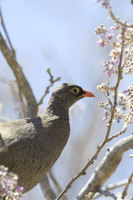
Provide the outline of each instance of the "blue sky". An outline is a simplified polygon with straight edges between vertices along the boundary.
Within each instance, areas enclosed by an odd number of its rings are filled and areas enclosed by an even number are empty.
[[[76,140],[78,134],[84,131],[88,128],[95,107],[101,115],[99,124],[105,128],[105,124],[102,120],[103,115],[101,109],[97,107],[97,103],[102,96],[96,89],[96,85],[104,81],[105,77],[103,72],[102,61],[107,58],[108,51],[97,46],[97,41],[98,37],[94,34],[94,30],[99,24],[103,23],[108,26],[112,24],[111,20],[107,18],[107,11],[102,8],[100,3],[94,3],[93,0],[18,0],[1,0],[1,6],[5,23],[10,37],[17,54],[17,59],[22,67],[25,74],[32,87],[37,99],[39,100],[48,84],[48,75],[45,70],[50,67],[52,72],[55,77],[60,76],[62,78],[61,82],[72,82],[78,84],[87,89],[95,93],[98,97],[94,100],[90,99],[89,101],[83,99],[83,104],[85,104],[86,112],[81,111],[80,116],[78,113],[78,105],[74,115],[71,116],[72,120],[72,133],[78,132],[70,137],[71,142],[72,141]],[[132,14],[133,8],[130,4],[130,1],[125,2],[124,0],[112,0],[112,5],[116,14],[120,16],[124,20],[133,20]],[[7,94],[11,98],[8,87],[0,85],[0,91],[5,87],[4,93],[0,100],[8,106],[3,108],[3,115],[8,116],[11,118],[17,117],[11,109],[7,98]],[[13,79],[13,75],[1,54],[0,55],[0,78],[3,77],[9,80]],[[62,157],[56,166],[55,171],[56,176],[62,179],[64,172],[69,173],[70,171],[70,176],[64,184],[65,185],[72,175],[75,175],[74,170],[71,171],[62,169],[64,161]],[[38,194],[38,187],[33,194],[31,192],[22,199],[26,200],[30,199],[35,200],[36,198],[43,199],[40,191]],[[97,141],[102,139],[99,135],[95,133],[94,140],[91,135],[92,140],[91,147]],[[81,185],[80,184],[74,187],[73,191],[70,195],[78,191],[85,182],[83,181]],[[127,77],[125,82],[121,85],[128,85],[132,81],[131,77]],[[71,150],[70,142],[64,154],[67,155],[66,151]],[[44,102],[44,107],[46,107],[49,95]],[[77,129],[75,126],[78,122],[82,125]],[[79,109],[83,106],[79,103]],[[86,156],[84,163],[88,159]],[[59,174],[58,169],[62,172]],[[66,159],[68,162],[69,158]]]

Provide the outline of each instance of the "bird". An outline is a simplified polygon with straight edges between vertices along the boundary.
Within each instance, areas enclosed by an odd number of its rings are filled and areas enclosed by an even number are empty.
[[[4,165],[11,171],[18,175],[18,185],[24,187],[24,194],[30,190],[38,184],[43,177],[48,172],[59,157],[67,142],[69,137],[70,132],[69,115],[69,108],[76,102],[81,99],[85,97],[94,97],[94,94],[88,91],[83,89],[79,86],[71,83],[63,83],[55,88],[51,96],[47,107],[45,112],[41,115],[34,118],[27,118],[5,122],[0,124],[0,133],[3,141],[6,145],[10,141],[14,141],[9,146],[6,151],[2,151],[0,154],[0,165]]]

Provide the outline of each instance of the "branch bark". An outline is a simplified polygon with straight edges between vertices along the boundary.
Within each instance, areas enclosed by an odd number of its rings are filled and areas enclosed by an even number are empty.
[[[74,181],[78,179],[81,176],[86,174],[86,170],[92,165],[97,158],[102,149],[107,143],[108,142],[112,139],[118,136],[126,131],[127,127],[126,125],[125,127],[120,133],[115,136],[113,136],[109,138],[110,133],[112,126],[114,114],[115,110],[117,106],[117,102],[118,90],[121,78],[122,78],[122,73],[121,68],[122,64],[122,60],[124,48],[124,35],[125,31],[123,27],[122,28],[122,37],[121,50],[120,59],[118,67],[118,71],[117,80],[114,89],[114,99],[112,104],[111,102],[111,115],[109,120],[107,124],[107,129],[105,137],[101,145],[97,147],[97,150],[93,156],[87,163],[79,173],[74,177],[72,179],[67,185],[64,190],[60,193],[56,199],[57,200],[61,199],[61,198],[71,187]],[[110,99],[106,96],[108,99],[108,100],[110,104]]]
[[[37,102],[30,85],[25,76],[23,72],[21,67],[15,58],[14,54],[12,52],[9,48],[1,33],[0,34],[0,49],[4,57],[14,74],[14,75],[16,78],[19,90],[22,98],[24,97],[25,100],[27,105],[26,106],[26,116],[29,117],[34,117],[36,116],[38,111],[38,107]],[[49,183],[47,175],[43,178],[43,184],[41,181],[41,188],[43,188],[42,192],[45,194],[47,193],[47,199],[49,199],[51,200],[51,196],[55,196],[54,192]],[[1,146],[0,151],[2,151],[6,150],[6,145],[4,144],[2,145]],[[0,140],[1,145],[2,144],[2,140]]]
[[[113,190],[119,188],[128,184],[129,180],[127,179],[120,181],[116,183],[106,185],[105,187],[104,185],[104,191],[108,191]],[[95,195],[95,199],[100,197],[102,194],[98,193],[100,194],[97,194]],[[132,181],[133,183],[133,180]]]
[[[24,97],[26,101],[27,105],[27,110],[26,108],[27,116],[30,117],[35,117],[37,114],[37,103],[32,90],[30,85],[27,80],[23,72],[21,67],[14,57],[12,53],[9,49],[1,33],[0,34],[0,49],[5,59],[9,65],[15,76],[17,80],[18,86],[20,90],[20,91]]]
[[[0,12],[1,24],[2,26],[8,41],[12,54],[15,59],[16,55],[14,48],[13,50],[13,48],[10,38],[6,29],[6,27],[4,21],[2,12],[1,7],[0,5]]]
[[[126,195],[127,195],[127,191],[129,186],[132,182],[133,177],[133,173],[132,173],[129,178],[127,183],[122,193],[122,197],[120,198],[125,199]]]
[[[46,174],[41,180],[40,182],[40,186],[43,192],[44,197],[48,200],[53,200],[57,197],[56,196],[53,190],[52,191],[51,193],[51,188],[48,177]]]
[[[117,142],[114,146],[107,150],[107,152],[105,156],[95,171],[92,175],[87,183],[75,198],[75,200],[86,200],[86,196],[89,192],[93,192],[95,194],[98,190],[115,171],[123,157],[123,153],[127,151],[128,150],[133,148],[133,135],[126,137]]]

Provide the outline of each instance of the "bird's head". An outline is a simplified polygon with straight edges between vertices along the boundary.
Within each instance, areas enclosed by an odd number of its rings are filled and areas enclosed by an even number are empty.
[[[88,91],[83,89],[79,86],[74,84],[68,83],[63,83],[63,84],[55,88],[54,93],[53,91],[52,96],[55,100],[60,101],[60,102],[64,108],[68,109],[76,102],[81,99],[85,97],[94,97],[96,96],[92,93]]]

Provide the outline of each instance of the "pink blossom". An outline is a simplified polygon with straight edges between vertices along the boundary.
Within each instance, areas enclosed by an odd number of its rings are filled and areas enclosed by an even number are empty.
[[[106,38],[105,34],[102,34],[101,37],[104,41]]]
[[[113,70],[109,69],[106,71],[106,74],[109,78],[112,74],[112,71]]]
[[[103,4],[102,2],[103,7],[107,8],[105,9],[109,8],[110,2],[109,0],[104,0]]]
[[[109,114],[106,110],[105,115],[103,119],[103,121],[106,121],[108,118]]]
[[[106,41],[105,43],[104,39],[101,38],[101,39],[96,42],[102,47],[105,47],[106,45]]]
[[[103,121],[105,121],[109,118],[107,116],[104,116]]]
[[[111,26],[110,29],[112,31],[120,29],[119,28],[119,26],[117,25],[113,26]]]
[[[19,193],[22,193],[24,190],[24,188],[17,185],[15,188]]]
[[[115,38],[120,41],[122,40],[122,35],[120,34]]]
[[[118,63],[119,59],[119,57],[116,57],[113,61],[114,66],[116,63]]]
[[[129,92],[128,90],[125,90],[121,93],[125,94]]]
[[[113,34],[111,33],[108,34],[108,39],[111,40],[113,36]]]

